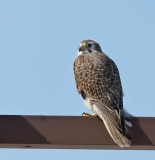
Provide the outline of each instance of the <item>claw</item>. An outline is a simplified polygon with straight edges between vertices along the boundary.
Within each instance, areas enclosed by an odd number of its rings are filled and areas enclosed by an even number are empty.
[[[92,115],[88,113],[84,112],[83,114],[82,112],[82,116],[93,116],[97,117],[98,115],[95,113]]]

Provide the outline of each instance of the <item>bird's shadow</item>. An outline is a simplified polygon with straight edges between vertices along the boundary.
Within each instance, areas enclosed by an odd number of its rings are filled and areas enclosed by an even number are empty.
[[[132,140],[132,144],[135,145],[152,145],[152,143],[150,139],[148,138],[146,134],[143,130],[143,127],[142,129],[139,121],[138,118],[134,117],[131,117],[132,126],[130,129],[130,127],[128,128],[131,135]]]

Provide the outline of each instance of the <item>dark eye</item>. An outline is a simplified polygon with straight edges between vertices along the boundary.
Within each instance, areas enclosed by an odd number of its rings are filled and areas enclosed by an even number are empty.
[[[88,44],[89,49],[91,46],[92,48],[92,44]]]

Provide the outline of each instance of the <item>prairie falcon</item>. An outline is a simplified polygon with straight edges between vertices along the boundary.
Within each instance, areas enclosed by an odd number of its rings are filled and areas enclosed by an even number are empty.
[[[102,52],[100,45],[96,42],[92,40],[85,40],[80,42],[78,55],[74,62],[74,72],[76,84],[78,92],[82,97],[86,106],[96,114],[99,118],[103,120],[104,124],[113,140],[121,147],[129,147],[131,143],[131,138],[128,132],[126,125],[130,125],[125,119],[123,107],[123,94],[121,82],[119,72],[116,65],[113,60],[110,59],[106,54]],[[85,115],[89,115],[87,112]]]

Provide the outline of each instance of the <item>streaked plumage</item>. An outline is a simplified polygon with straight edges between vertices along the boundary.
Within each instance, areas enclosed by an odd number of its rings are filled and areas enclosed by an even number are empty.
[[[74,63],[74,71],[77,88],[79,94],[83,97],[85,105],[100,117],[103,121],[109,133],[114,141],[121,147],[129,147],[131,143],[131,139],[126,127],[124,116],[123,105],[123,95],[119,72],[116,65],[107,55],[103,53],[98,43],[91,40],[85,40],[80,43],[79,48],[79,52],[77,57]]]

